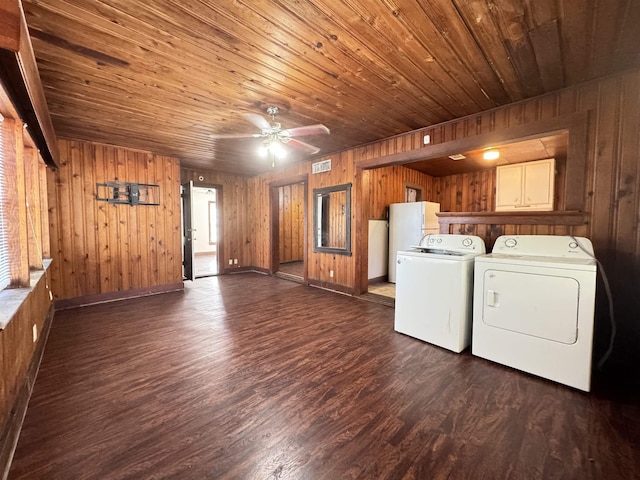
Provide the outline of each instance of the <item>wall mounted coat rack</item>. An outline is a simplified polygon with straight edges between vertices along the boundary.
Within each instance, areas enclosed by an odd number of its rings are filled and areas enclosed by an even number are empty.
[[[96,200],[103,201],[113,204],[144,205],[159,205],[160,197],[160,192],[159,185],[129,182],[109,181],[105,183],[96,183]]]

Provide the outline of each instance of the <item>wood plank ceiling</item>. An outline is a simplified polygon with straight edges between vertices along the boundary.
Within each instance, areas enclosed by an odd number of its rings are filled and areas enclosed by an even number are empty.
[[[329,136],[308,136],[300,139],[321,148],[319,156],[480,111],[640,65],[640,3],[636,0],[292,0],[83,0],[26,0],[23,4],[55,129],[59,137],[100,142],[176,156],[187,166],[251,175],[270,169],[272,164],[256,155],[261,139],[213,139],[220,134],[255,133],[259,130],[242,116],[247,113],[266,115],[267,105],[280,107],[279,122],[286,128],[322,123],[332,131]],[[286,163],[311,158],[292,148]]]

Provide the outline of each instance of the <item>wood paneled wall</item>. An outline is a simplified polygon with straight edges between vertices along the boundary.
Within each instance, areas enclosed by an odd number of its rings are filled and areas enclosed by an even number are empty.
[[[290,178],[292,183],[298,183],[300,177],[306,176],[308,180],[308,199],[309,211],[307,217],[307,227],[309,232],[313,232],[312,217],[312,201],[313,189],[338,185],[353,182],[355,177],[355,165],[352,154],[348,152],[343,152],[331,156],[332,164],[331,171],[318,174],[311,174],[311,163],[298,164],[261,175],[249,179],[250,203],[250,208],[255,216],[253,236],[255,240],[255,266],[267,270],[271,269],[271,249],[270,200],[270,189],[273,184],[284,185]],[[311,282],[352,289],[355,272],[355,265],[353,256],[313,252],[313,237],[309,235],[306,246],[307,252],[307,267],[308,277]],[[355,214],[352,207],[351,216],[352,225],[355,221]],[[358,247],[352,235],[352,250]],[[332,270],[335,276],[329,275]]]
[[[491,168],[475,172],[431,178],[431,182],[433,189],[433,196],[441,205],[441,211],[452,212],[490,212],[495,211],[495,190],[496,168]],[[565,168],[566,158],[556,158],[556,171],[554,196],[555,200],[555,210],[565,210],[564,196],[565,192]]]
[[[18,436],[23,416],[26,410],[37,366],[46,338],[44,328],[51,307],[49,271],[43,271],[43,259],[49,256],[46,168],[37,150],[29,146],[33,144],[25,132],[24,126],[12,109],[5,109],[8,104],[3,97],[3,91],[0,85],[0,113],[5,118],[0,123],[2,130],[2,160],[6,181],[4,193],[3,212],[8,242],[11,273],[11,287],[0,292],[0,312],[3,317],[3,327],[0,331],[0,476],[4,475]]]
[[[4,208],[5,226],[10,256],[9,261],[10,265],[11,287],[29,287],[29,266],[30,262],[29,253],[29,231],[27,217],[26,175],[28,170],[25,166],[25,141],[22,121],[6,118],[0,125],[3,130],[3,147],[5,154],[4,167],[6,192],[3,201]]]
[[[52,286],[56,300],[89,297],[99,300],[101,295],[131,290],[140,291],[154,287],[177,288],[182,282],[181,221],[179,180],[180,176],[179,161],[173,158],[154,155],[150,153],[79,141],[60,140],[60,169],[49,175],[49,192],[51,247],[54,264],[52,268]],[[114,180],[154,184],[160,187],[160,206],[112,204],[96,200],[96,184]]]
[[[304,173],[309,174],[310,193],[313,188],[354,182],[353,215],[353,257],[317,254],[307,245],[309,264],[309,278],[329,281],[328,271],[333,268],[340,280],[336,282],[358,291],[366,284],[366,275],[362,275],[362,264],[366,254],[366,219],[381,216],[381,206],[389,200],[382,191],[372,197],[385,199],[371,201],[371,190],[375,190],[377,178],[392,170],[359,170],[358,165],[384,166],[385,156],[422,148],[422,137],[429,133],[433,147],[447,142],[455,149],[456,143],[477,135],[500,132],[522,125],[552,123],[555,118],[588,112],[588,134],[584,166],[584,208],[588,224],[579,228],[502,225],[504,233],[521,232],[565,234],[570,231],[590,237],[594,244],[596,253],[609,273],[614,292],[616,314],[621,332],[616,347],[637,359],[640,351],[640,295],[640,236],[637,231],[640,214],[640,179],[639,163],[640,147],[637,133],[640,129],[640,72],[632,71],[509,105],[479,114],[415,131],[358,148],[331,155],[333,170],[324,174],[310,175],[310,164],[292,166],[250,179],[250,205],[255,205],[257,228],[268,228],[268,209],[259,207],[268,203],[268,186],[272,181]],[[494,174],[489,171],[441,178],[431,184],[433,189],[425,199],[441,203],[441,210],[461,211],[478,209],[488,211],[493,208]],[[256,265],[269,268],[269,236],[257,234],[255,238]],[[600,295],[597,311],[600,338],[607,337],[606,303]],[[564,177],[559,181],[560,197],[556,208],[565,209],[562,197],[567,185],[575,179],[560,172]],[[399,184],[395,173],[387,185]],[[492,226],[476,227],[476,232],[488,231]],[[467,225],[460,225],[460,229],[467,231]]]
[[[450,212],[487,212],[495,210],[495,179],[496,177],[495,168],[477,172],[433,178],[432,181],[435,194],[435,197],[441,206],[441,211]]]
[[[324,204],[327,210],[324,218],[325,222],[322,226],[323,234],[323,246],[334,248],[345,248],[347,236],[345,217],[346,213],[347,191],[337,191],[330,194]]]
[[[395,165],[368,170],[364,170],[362,184],[364,201],[363,208],[369,208],[368,219],[386,219],[388,206],[392,203],[400,203],[405,201],[405,187],[411,187],[420,189],[422,193],[421,201],[435,201],[436,195],[433,186],[433,177],[400,165]]]
[[[46,318],[51,307],[49,270],[41,276],[40,280],[30,292],[6,328],[0,332],[0,349],[2,361],[0,365],[0,427],[5,427],[30,364],[38,343],[33,341],[33,332],[34,324],[38,334],[38,341],[44,341],[42,334]],[[0,440],[4,441],[1,434],[4,429],[0,429]]]
[[[181,168],[181,183],[193,181],[195,186],[219,186],[218,199],[222,204],[223,213],[222,224],[219,234],[220,238],[219,253],[222,257],[225,271],[232,271],[242,267],[253,266],[253,257],[251,227],[253,216],[252,212],[248,205],[247,191],[248,187],[248,179],[244,177],[214,172],[207,170]],[[238,264],[230,267],[228,260],[238,258]]]
[[[17,442],[19,431],[35,379],[37,368],[46,340],[45,324],[51,307],[49,273],[48,271],[41,275],[5,329],[0,332],[0,351],[2,355],[0,365],[0,475],[10,458],[12,442]],[[38,338],[34,341],[34,328]]]
[[[302,183],[295,184],[278,187],[279,209],[279,256],[280,262],[296,261],[303,260],[304,256],[304,201],[305,185]]]
[[[441,212],[495,212],[495,190],[496,168],[491,168],[476,172],[432,178],[434,197],[441,205]],[[549,224],[481,224],[452,223],[445,229],[446,233],[477,235],[484,239],[488,252],[491,248],[497,237],[503,235],[528,235],[532,234],[543,235],[566,235],[587,236],[587,225],[555,225],[555,219],[551,219]],[[564,211],[565,158],[556,158],[555,210]]]
[[[555,225],[550,222],[549,224],[539,223],[535,224],[493,223],[489,224],[485,223],[452,223],[446,226],[444,232],[441,225],[441,232],[446,233],[453,234],[475,235],[480,237],[484,240],[487,251],[491,250],[497,238],[503,235],[570,235],[584,237],[588,237],[587,231],[588,227],[587,224],[577,225]]]

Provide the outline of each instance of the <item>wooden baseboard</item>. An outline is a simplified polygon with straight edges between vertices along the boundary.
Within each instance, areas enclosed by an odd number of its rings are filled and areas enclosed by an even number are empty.
[[[368,278],[368,283],[371,284],[379,283],[388,282],[388,275],[384,275],[382,276],[369,279]]]
[[[344,294],[355,296],[355,289],[351,287],[346,286],[335,283],[317,280],[309,279],[306,282],[302,281],[301,283],[320,288],[333,291]],[[237,273],[245,273],[252,272],[276,276],[284,278],[286,274],[282,275],[280,271],[273,275],[268,269],[257,267],[241,267],[239,268],[226,270],[222,273],[228,274]]]
[[[252,267],[251,270],[252,271],[259,273],[265,274],[269,274],[271,273],[269,270],[269,269],[258,267]]]
[[[311,279],[308,279],[308,284],[312,286],[334,291],[341,293],[350,295],[354,295],[355,291],[354,288],[334,283],[330,282],[323,281]]]
[[[250,272],[254,272],[266,274],[270,273],[268,269],[261,268],[259,267],[247,266],[245,267],[237,267],[227,268],[223,270],[223,274],[246,273]]]
[[[110,302],[128,299],[145,296],[165,293],[183,290],[184,286],[182,282],[175,283],[163,285],[112,292],[102,294],[88,295],[69,299],[57,300],[55,303],[55,310],[62,310],[84,306],[95,304]]]
[[[302,284],[307,284],[302,277],[295,275],[279,271],[273,274],[273,276],[291,281]]]
[[[39,340],[24,378],[17,394],[15,401],[0,437],[0,470],[3,480],[7,478],[10,469],[11,463],[18,441],[21,429],[26,413],[28,405],[33,389],[52,323],[54,314],[53,305],[49,310],[41,332]]]

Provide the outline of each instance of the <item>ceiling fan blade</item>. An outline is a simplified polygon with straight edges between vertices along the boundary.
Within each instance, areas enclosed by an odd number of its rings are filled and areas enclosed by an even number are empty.
[[[266,130],[271,128],[269,121],[260,115],[250,113],[246,113],[242,115],[245,119],[261,130]]]
[[[255,134],[209,134],[209,138],[216,139],[222,139],[243,138],[256,138],[261,137],[261,134],[257,134],[253,133]]]
[[[330,134],[329,128],[321,124],[317,124],[315,125],[311,125],[286,129],[281,132],[281,134],[292,137],[312,135],[323,135]]]
[[[290,138],[286,143],[286,144],[303,151],[309,155],[317,153],[321,150],[319,148],[296,139]]]

